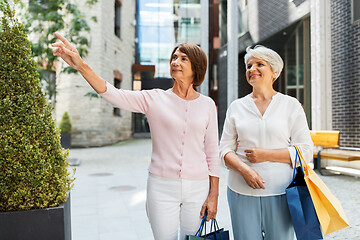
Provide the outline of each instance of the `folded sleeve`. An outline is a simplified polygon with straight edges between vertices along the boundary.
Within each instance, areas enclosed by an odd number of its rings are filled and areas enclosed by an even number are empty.
[[[290,147],[288,147],[293,167],[295,163],[296,151],[294,145],[298,146],[306,162],[309,163],[313,157],[313,143],[311,139],[310,132],[307,122],[306,116],[304,111],[300,103],[296,100],[296,105],[292,114],[294,117],[292,120],[290,132]]]
[[[220,158],[223,165],[225,166],[224,157],[228,152],[236,152],[237,144],[237,138],[238,138],[235,124],[234,120],[232,116],[233,113],[232,108],[233,104],[231,104],[228,109],[226,113],[226,116],[223,128],[222,138],[221,136],[219,151],[220,149]]]
[[[137,91],[118,89],[113,86],[110,83],[106,82],[106,88],[107,88],[105,92],[100,94],[100,96],[110,103],[115,107],[119,108],[133,112],[137,112],[146,114],[149,106],[152,101],[153,97],[153,92],[157,90],[151,90],[147,91],[145,90],[141,91]]]
[[[211,99],[211,106],[209,116],[209,121],[207,126],[205,135],[204,140],[204,150],[206,155],[206,159],[208,166],[209,171],[209,175],[212,176],[219,177],[220,175],[220,164],[219,153],[218,140],[219,142],[218,133],[218,129],[217,112],[215,104]]]

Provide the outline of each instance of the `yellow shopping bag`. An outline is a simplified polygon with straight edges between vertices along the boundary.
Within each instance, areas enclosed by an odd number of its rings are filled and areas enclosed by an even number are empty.
[[[303,157],[298,147],[299,146],[295,146],[302,162],[305,175],[305,180],[311,196],[318,219],[322,228],[322,230],[325,235],[344,228],[349,226],[349,224],[344,211],[339,200],[333,195],[325,184],[317,175],[306,162]]]

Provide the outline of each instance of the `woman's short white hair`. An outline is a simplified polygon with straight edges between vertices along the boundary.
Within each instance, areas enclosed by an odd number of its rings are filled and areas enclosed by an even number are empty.
[[[247,47],[246,50],[247,53],[244,55],[245,65],[247,65],[249,58],[252,57],[262,59],[269,63],[274,73],[277,72],[277,74],[273,81],[275,81],[280,75],[284,65],[283,61],[279,54],[273,50],[269,48],[265,47],[261,45],[256,45],[252,50],[251,47]]]

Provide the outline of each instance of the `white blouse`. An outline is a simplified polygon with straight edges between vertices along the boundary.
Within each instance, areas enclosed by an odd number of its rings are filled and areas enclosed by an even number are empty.
[[[236,153],[240,160],[247,164],[257,172],[262,177],[265,182],[265,189],[254,189],[248,186],[241,174],[235,170],[229,169],[228,187],[232,190],[243,195],[256,196],[271,196],[284,194],[286,187],[291,183],[296,153],[295,149],[292,145],[298,145],[306,161],[309,162],[312,158],[312,153],[313,145],[303,108],[297,99],[277,92],[272,99],[269,105],[262,116],[250,94],[231,103],[227,111],[222,137],[220,143],[220,155],[223,162],[224,157],[228,152],[232,151]],[[257,147],[267,149],[275,149],[288,148],[291,157],[292,165],[284,163],[267,161],[259,163],[252,163],[247,160],[244,150]]]

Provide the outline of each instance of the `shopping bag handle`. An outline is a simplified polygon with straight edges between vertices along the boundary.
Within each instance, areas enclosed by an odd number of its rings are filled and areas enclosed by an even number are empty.
[[[307,173],[303,175],[308,175],[309,173],[310,166],[308,165],[303,156],[298,146],[296,145],[293,146],[296,148],[296,149],[299,156],[300,163],[304,164],[303,165],[302,168],[304,172],[305,172]]]
[[[200,236],[202,232],[204,225],[205,219],[206,221],[207,214],[205,214],[202,220],[199,228],[195,234],[195,236]],[[205,227],[205,233],[206,231],[206,225]]]
[[[304,173],[303,167],[302,165],[302,161],[301,161],[298,153],[298,149],[296,145],[293,147],[295,147],[296,155],[295,160],[293,173],[293,177],[292,182],[295,178],[295,176],[297,165],[297,161],[299,161],[302,172]]]
[[[204,229],[204,235],[205,239],[207,239],[206,224],[206,220],[207,216],[206,213],[201,222],[201,224],[195,235],[195,236],[200,237]],[[216,231],[220,229],[216,220],[217,219],[212,219],[211,223],[210,232],[212,232],[212,227],[214,226],[215,235],[215,239],[217,239],[217,236]],[[223,235],[219,234],[220,235],[220,239],[218,240],[223,240],[222,236]]]
[[[212,227],[214,227],[215,235],[215,239],[217,239],[216,231],[220,230],[220,229],[219,227],[216,219],[212,219],[211,225],[210,232],[212,232]],[[219,236],[220,234],[220,239],[223,240],[222,235],[220,232]]]

